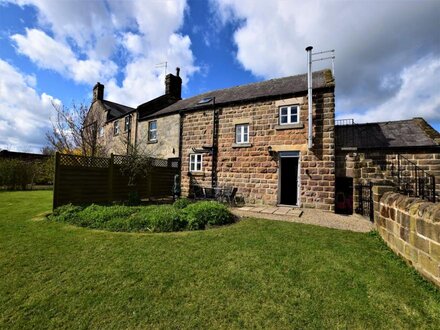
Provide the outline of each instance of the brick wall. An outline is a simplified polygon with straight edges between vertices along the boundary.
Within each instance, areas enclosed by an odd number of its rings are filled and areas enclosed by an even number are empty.
[[[218,182],[219,186],[230,185],[238,188],[238,193],[244,197],[246,203],[262,203],[272,205],[278,204],[279,159],[276,153],[274,157],[267,152],[270,145],[275,152],[286,151],[300,151],[301,204],[305,206],[333,210],[334,204],[334,98],[333,88],[326,90],[314,90],[313,119],[314,147],[310,152],[307,148],[307,98],[305,93],[292,98],[256,102],[219,108],[218,170]],[[189,154],[192,147],[200,148],[204,145],[212,145],[212,124],[213,120],[212,109],[185,114],[183,118],[182,159],[182,190],[185,195],[189,190],[190,177],[195,181],[210,186],[211,180],[211,156],[204,154],[205,165],[203,174],[195,176],[188,175]],[[300,124],[287,128],[278,125],[279,106],[298,104],[300,108]],[[249,146],[244,147],[235,145],[235,125],[248,122],[250,130]]]
[[[382,187],[378,186],[373,188],[373,195],[376,227],[379,233],[386,243],[393,251],[404,259],[421,273],[427,279],[440,286],[440,203],[430,203],[419,199],[407,197],[396,193],[386,191],[391,189],[391,187]]]

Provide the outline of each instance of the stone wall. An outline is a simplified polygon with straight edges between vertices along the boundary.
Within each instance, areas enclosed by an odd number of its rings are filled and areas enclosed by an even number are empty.
[[[353,178],[354,193],[353,191],[354,210],[358,205],[358,192],[355,187],[359,184],[365,184],[369,182],[381,182],[385,180],[393,181],[391,164],[396,162],[397,153],[392,150],[366,151],[362,152],[354,151],[347,151],[337,150],[335,158],[336,160],[336,177],[349,177]],[[406,152],[400,152],[400,154],[421,168],[428,173],[436,177],[436,191],[440,193],[440,153],[430,149],[422,150],[419,149],[409,150],[407,148]]]
[[[373,188],[373,195],[376,227],[379,233],[389,247],[397,254],[419,271],[424,277],[440,286],[440,203],[430,203],[419,199],[407,197],[390,191],[391,187],[377,186]]]
[[[178,113],[174,115],[166,116],[146,121],[140,121],[138,124],[138,134],[137,138],[138,144],[142,152],[152,157],[166,159],[179,157],[179,145],[180,123],[180,117]],[[153,120],[157,120],[157,141],[155,142],[148,141],[148,123]]]
[[[244,197],[246,203],[274,205],[278,203],[279,171],[278,151],[300,151],[301,206],[330,210],[334,209],[334,96],[333,89],[314,90],[313,122],[314,145],[312,150],[307,150],[307,98],[305,93],[292,98],[245,103],[219,108],[218,164],[217,169],[219,186],[227,185],[237,187],[240,195]],[[188,113],[183,116],[182,158],[182,190],[185,195],[189,190],[190,178],[209,187],[211,178],[211,156],[207,154],[203,155],[206,165],[202,174],[188,175],[189,155],[193,147],[198,148],[212,145],[212,129],[213,115],[212,109]],[[279,107],[283,105],[296,105],[300,106],[300,123],[283,127],[279,125]],[[249,123],[249,144],[242,146],[235,144],[235,125]],[[274,153],[268,152],[269,145]]]

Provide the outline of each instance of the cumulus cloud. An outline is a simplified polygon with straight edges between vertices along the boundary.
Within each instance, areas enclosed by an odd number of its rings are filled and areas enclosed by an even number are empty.
[[[440,36],[438,32],[438,19],[440,15],[440,2],[434,1],[379,2],[372,2],[318,1],[210,0],[215,12],[224,24],[237,23],[234,38],[237,59],[245,69],[260,77],[270,78],[306,72],[306,54],[304,50],[306,46],[313,45],[315,51],[331,49],[336,49],[337,113],[342,116],[352,114],[354,110],[361,114],[369,110],[370,115],[379,115],[379,110],[389,113],[396,110],[390,107],[405,95],[405,101],[411,104],[407,109],[413,108],[405,117],[411,117],[419,104],[416,96],[424,91],[416,89],[425,87],[413,80],[417,74],[413,70],[431,66],[429,62],[440,58]],[[418,114],[433,119],[436,106],[426,101],[426,106],[418,108]],[[322,64],[316,63],[315,68],[321,68]],[[371,120],[379,117],[365,117]],[[407,76],[413,71],[412,77]]]
[[[26,29],[26,35],[15,34],[10,38],[15,41],[19,53],[27,56],[40,67],[56,71],[72,79],[77,82],[84,83],[89,83],[100,79],[98,78],[107,79],[113,76],[116,72],[117,68],[116,64],[111,61],[83,60],[78,59],[69,46],[55,40],[42,31],[35,29]]]
[[[24,74],[19,71],[7,62],[0,59],[0,107],[2,110],[0,113],[0,148],[14,150],[25,150],[33,152],[38,152],[45,143],[45,137],[44,133],[51,128],[50,119],[54,114],[52,102],[60,104],[60,101],[45,93],[38,94],[33,87],[36,84],[35,77]]]
[[[182,83],[186,84],[188,77],[198,70],[191,49],[190,37],[177,33],[183,23],[186,6],[186,0],[148,2],[140,0],[122,2],[117,0],[97,1],[85,1],[17,0],[20,6],[31,5],[35,7],[38,13],[39,29],[27,29],[25,35],[15,34],[12,38],[16,43],[18,51],[27,56],[35,63],[43,68],[54,70],[76,82],[92,85],[98,80],[106,85],[106,98],[133,106],[137,105],[163,93],[164,78],[163,71],[155,67],[157,63],[168,61],[168,68],[182,67]]]

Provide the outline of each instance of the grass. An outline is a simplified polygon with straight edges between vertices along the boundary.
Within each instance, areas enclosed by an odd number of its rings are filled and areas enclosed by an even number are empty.
[[[71,226],[66,224],[47,221],[37,214],[50,210],[51,193],[47,191],[0,193],[0,328],[24,329],[31,328],[281,328],[440,328],[440,292],[424,281],[386,248],[377,236],[297,224],[250,219],[228,226],[204,231],[157,234],[114,233]]]

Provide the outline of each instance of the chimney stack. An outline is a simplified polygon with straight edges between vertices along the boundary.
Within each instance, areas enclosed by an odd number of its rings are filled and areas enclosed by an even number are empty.
[[[93,89],[93,102],[97,101],[98,100],[102,101],[103,100],[104,92],[104,85],[99,82],[97,82]]]
[[[165,81],[166,89],[165,91],[166,95],[169,95],[174,97],[178,100],[182,99],[181,98],[181,92],[182,80],[179,75],[180,71],[180,67],[176,67],[176,77],[172,74],[168,74],[166,77]]]

